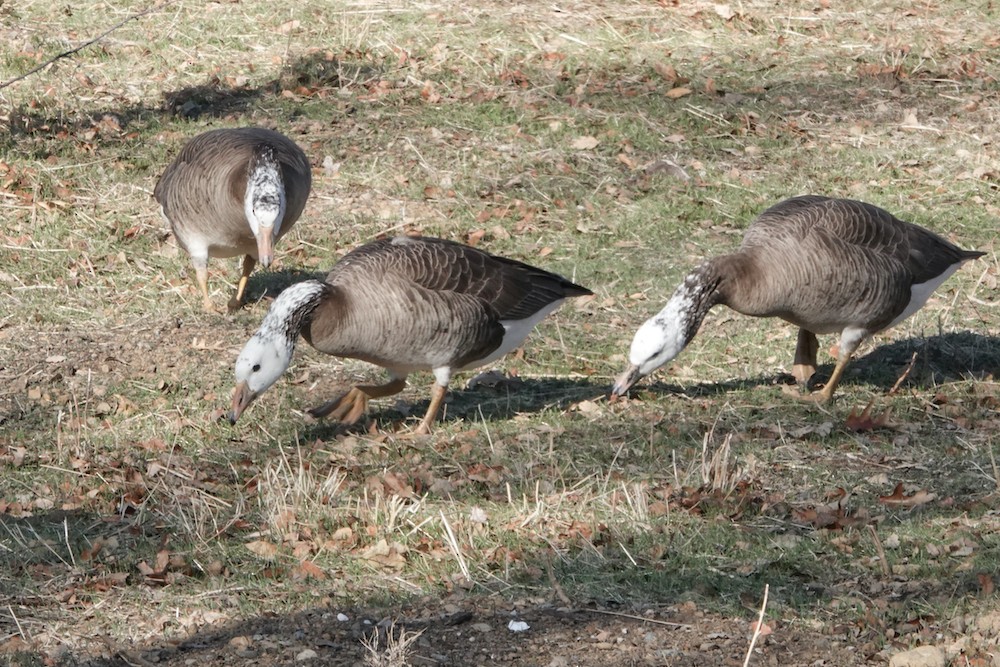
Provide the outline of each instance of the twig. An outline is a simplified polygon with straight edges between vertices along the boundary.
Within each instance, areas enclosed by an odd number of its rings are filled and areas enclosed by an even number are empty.
[[[30,638],[24,630],[21,625],[19,620],[13,610],[12,605],[8,604],[8,610],[17,628],[19,634],[24,641],[29,642]]]
[[[56,61],[74,54],[99,41],[112,32],[120,28],[131,20],[138,19],[155,10],[172,3],[175,0],[164,0],[163,2],[154,4],[142,11],[127,17],[97,36],[86,42],[72,49],[62,52],[21,75],[0,84],[0,90],[26,78],[31,75],[47,67]]]
[[[911,357],[911,359],[908,365],[902,374],[888,392],[888,395],[894,395],[909,375],[913,368],[918,355],[918,354],[915,350]]]
[[[556,577],[550,559],[546,563],[547,572],[550,583],[559,599],[568,607],[572,607],[572,602],[559,583]]]
[[[630,614],[597,609],[582,609],[581,611],[624,618],[655,624],[673,627],[688,629],[692,628],[693,625],[666,621]]]
[[[74,558],[72,547],[69,540],[68,519],[64,517],[63,527],[64,531],[64,538],[71,561],[74,568],[76,567],[75,556]]]
[[[446,532],[446,541],[456,558],[463,575],[467,580],[471,581],[472,577],[461,550],[461,547],[443,511],[440,511],[440,517]]]
[[[870,523],[867,527],[872,537],[877,551],[884,576],[888,577],[892,574],[890,566],[887,559],[880,539],[874,527]]]
[[[757,623],[753,633],[743,665],[743,667],[748,667],[752,653],[757,640],[761,633],[761,629],[763,626],[763,620],[765,613],[769,591],[769,585],[765,584],[764,594]]]
[[[993,481],[995,486],[1000,490],[1000,469],[998,469],[998,465],[993,450],[992,442],[988,442],[988,451],[993,473]]]

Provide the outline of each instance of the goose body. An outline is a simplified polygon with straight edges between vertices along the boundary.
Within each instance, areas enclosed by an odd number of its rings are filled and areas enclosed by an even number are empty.
[[[818,346],[816,334],[840,333],[839,352],[834,372],[822,391],[810,398],[821,401],[830,399],[850,358],[861,342],[872,334],[895,325],[922,307],[932,292],[964,263],[985,253],[963,250],[927,229],[898,219],[879,207],[858,201],[817,196],[799,196],[783,201],[764,211],[748,228],[738,251],[707,260],[687,274],[663,309],[640,327],[631,344],[630,365],[614,384],[612,396],[622,395],[638,380],[676,357],[696,334],[705,315],[714,306],[721,303],[741,313],[758,317],[779,317],[799,327],[793,374],[803,385],[815,371]]]
[[[487,364],[518,347],[536,324],[568,298],[592,293],[556,274],[517,261],[495,256],[469,246],[437,238],[400,236],[367,243],[344,256],[323,281],[305,281],[287,288],[275,300],[260,327],[242,350],[236,365],[237,385],[229,418],[233,424],[251,401],[278,379],[288,366],[299,334],[318,350],[331,355],[360,359],[387,368],[390,381],[382,385],[353,387],[349,392],[310,412],[317,417],[332,414],[347,424],[359,419],[369,399],[400,392],[409,373],[427,369],[435,375],[431,404],[417,432],[427,432],[438,411],[453,373]]]
[[[190,255],[206,310],[212,310],[207,285],[207,264],[209,257],[244,256],[242,275],[235,294],[229,305],[231,311],[241,305],[248,278],[258,260],[265,268],[272,262],[274,243],[287,232],[301,215],[311,187],[311,169],[305,154],[295,142],[280,133],[264,128],[248,127],[212,130],[198,135],[187,142],[157,182],[154,195],[180,246]]]

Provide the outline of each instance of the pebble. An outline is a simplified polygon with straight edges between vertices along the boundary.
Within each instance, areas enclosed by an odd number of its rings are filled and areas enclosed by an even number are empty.
[[[301,661],[310,660],[318,657],[317,652],[311,649],[304,649],[296,655],[296,661]]]
[[[945,651],[941,648],[933,646],[922,646],[916,648],[898,653],[891,657],[889,663],[889,667],[946,667],[947,663],[947,659]]]

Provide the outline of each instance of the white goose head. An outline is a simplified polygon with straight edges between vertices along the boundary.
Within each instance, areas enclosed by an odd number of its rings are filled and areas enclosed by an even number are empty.
[[[271,145],[262,145],[255,151],[248,168],[244,207],[248,223],[257,241],[258,261],[267,268],[273,260],[273,245],[278,236],[285,213],[287,204],[281,166]]]
[[[707,262],[694,270],[683,280],[662,310],[642,324],[634,336],[629,353],[629,366],[616,380],[612,390],[612,397],[620,396],[626,392],[639,380],[675,358],[686,346],[694,336],[708,310],[719,301],[718,287],[720,279],[712,262]]]
[[[238,357],[235,368],[236,386],[228,419],[233,425],[254,399],[275,383],[289,366],[302,325],[315,309],[330,287],[316,279],[295,284],[285,289],[275,300],[256,333],[248,341]]]

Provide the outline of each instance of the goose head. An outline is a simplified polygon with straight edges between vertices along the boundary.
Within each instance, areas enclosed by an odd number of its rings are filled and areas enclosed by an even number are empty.
[[[677,288],[668,302],[659,313],[645,321],[638,329],[631,344],[629,356],[629,366],[617,377],[611,392],[612,400],[624,394],[640,379],[674,359],[687,345],[695,335],[709,309],[719,301],[720,296],[717,290],[720,280],[711,262],[693,270]]]
[[[268,267],[273,259],[273,244],[278,236],[287,205],[281,167],[272,147],[265,145],[256,150],[249,163],[244,201],[245,212],[248,223],[256,239],[258,260],[264,267]]]
[[[239,417],[252,402],[278,380],[290,364],[301,328],[329,288],[326,284],[313,280],[291,285],[277,297],[258,329],[245,345],[238,358],[235,367],[236,385],[228,418],[230,424],[235,424]]]

